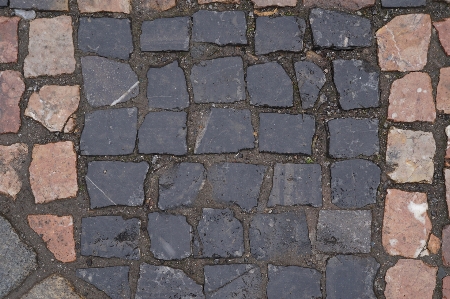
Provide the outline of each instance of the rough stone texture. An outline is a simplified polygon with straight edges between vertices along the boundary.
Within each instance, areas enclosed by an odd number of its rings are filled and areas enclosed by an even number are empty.
[[[252,256],[258,260],[278,260],[288,258],[298,258],[298,255],[304,255],[311,254],[311,246],[305,213],[302,211],[297,213],[291,212],[276,214],[256,214],[252,219],[250,223],[249,235],[250,243],[250,249]]]
[[[28,153],[28,148],[26,144],[18,143],[8,146],[0,145],[0,193],[5,194],[10,196],[14,199],[16,199],[17,194],[21,191],[22,187],[23,171],[24,167],[23,163],[24,163],[27,157]]]
[[[32,191],[35,199],[35,203],[46,203],[58,199],[62,199],[76,197],[78,189],[77,178],[77,156],[75,151],[73,142],[69,141],[62,142],[52,143],[40,145],[38,144],[34,145],[31,164],[29,169],[30,175],[30,182]]]
[[[240,2],[240,0],[198,0],[198,2],[200,5],[205,4],[216,3],[220,3],[235,4],[239,4]]]
[[[394,81],[391,87],[389,99],[388,119],[397,122],[412,122],[417,121],[434,122],[436,117],[436,111],[433,96],[433,90],[430,77],[427,73],[417,72],[406,74],[403,78]]]
[[[253,3],[255,8],[259,8],[271,6],[279,6],[283,7],[288,6],[296,6],[297,2],[297,0],[252,0]]]
[[[432,23],[436,29],[437,30],[440,42],[444,50],[447,55],[450,55],[450,18],[446,18],[441,21]]]
[[[450,207],[450,169],[444,169],[445,179],[446,197],[447,207]],[[450,208],[448,208],[448,213],[450,219]]]
[[[25,89],[25,85],[19,72],[7,70],[7,71],[0,72],[0,134],[5,133],[18,133],[21,123],[19,102]]]
[[[17,17],[0,17],[0,63],[10,63],[17,62],[18,54],[18,24],[21,18]]]
[[[382,71],[399,71],[403,72],[410,71],[418,71],[423,69],[427,62],[427,56],[431,35],[431,19],[429,15],[425,14],[409,14],[397,16],[376,32],[378,47],[378,57],[379,65]]]
[[[440,68],[439,82],[437,87],[436,102],[436,106],[437,110],[441,110],[446,114],[450,114],[450,67],[446,67],[448,68]]]
[[[67,299],[82,299],[82,297],[75,292],[72,284],[68,280],[57,274],[54,274],[35,285],[26,295],[20,299],[58,299],[62,298]]]
[[[68,11],[69,7],[68,0],[10,0],[10,8],[29,9],[43,10],[58,11]]]
[[[318,164],[280,164],[276,163],[274,171],[272,188],[267,206],[269,207],[273,207],[277,205],[285,206],[302,205],[310,205],[316,207],[322,206],[322,177],[321,166]]]
[[[371,229],[372,213],[368,210],[351,211],[345,210],[321,210],[319,213],[319,218],[317,226],[317,240],[316,245],[317,249],[323,252],[336,253],[369,253],[371,250]]]
[[[386,158],[386,161],[389,172],[387,173],[391,179],[399,183],[414,182],[419,182],[432,183],[434,170],[434,164],[433,160],[436,148],[435,141],[431,132],[404,130],[395,128],[391,128],[388,134]]]
[[[39,122],[51,132],[63,131],[65,125],[70,116],[77,111],[80,100],[80,86],[77,85],[73,86],[66,86],[46,85],[41,88],[39,92],[34,92],[30,97],[27,107],[25,111],[25,115],[30,117]]]
[[[63,74],[72,74],[75,70],[76,62],[74,56],[74,48],[72,34],[73,30],[72,25],[72,17],[64,15],[52,18],[41,18],[30,21],[28,55],[24,61],[24,74],[25,78],[43,76],[41,75],[55,76]]]
[[[329,9],[343,9],[353,11],[360,10],[360,9],[372,6],[375,4],[375,0],[303,0],[303,5],[307,7],[319,7]]]
[[[441,247],[441,240],[433,234],[431,234],[429,240],[428,239],[427,249],[433,254],[437,254],[439,251]]]
[[[442,231],[442,258],[444,266],[448,267],[449,265],[450,267],[450,225],[448,225],[444,227]]]
[[[88,164],[88,171],[85,177],[89,196],[91,209],[109,206],[116,206],[120,205],[127,206],[141,206],[144,202],[145,198],[144,189],[144,184],[149,166],[147,162],[131,163],[116,161],[93,161]]]
[[[142,33],[140,37],[141,51],[188,51],[190,39],[189,31],[191,22],[190,17],[176,17],[174,18],[163,18],[150,21],[144,21],[142,25]]]
[[[93,268],[77,269],[76,273],[77,277],[78,277],[93,285],[99,289],[104,292],[112,299],[124,299],[131,298],[131,291],[129,282],[128,278],[129,274],[129,266],[114,266],[116,267]]]
[[[36,12],[33,10],[27,10],[15,9],[14,11],[14,15],[18,16],[25,20],[32,20],[36,18]]]
[[[168,10],[176,6],[176,0],[144,0],[144,7],[151,10],[158,11],[163,11]]]
[[[319,93],[326,81],[325,74],[320,67],[315,64],[311,62],[305,61],[295,62],[295,69],[301,101],[302,108],[305,109],[312,108],[316,102],[319,95]]]
[[[374,291],[374,283],[375,277],[380,266],[378,262],[372,257],[363,257],[342,255],[338,255],[329,259],[327,262],[326,271],[326,285],[327,299],[354,298],[376,299]]]
[[[0,0],[0,5],[1,7],[5,7],[8,6],[8,1],[10,0]]]
[[[443,286],[442,287],[443,299],[450,299],[450,276],[446,276],[442,281]]]
[[[426,6],[426,0],[381,0],[382,7],[391,7],[395,8],[402,7],[417,7]]]
[[[267,299],[277,299],[281,298],[286,299],[309,298],[320,298],[322,294],[320,286],[320,281],[322,276],[321,273],[314,269],[291,266],[286,267],[280,266],[276,266],[269,264],[268,267],[268,272]]]
[[[130,13],[131,7],[130,0],[107,0],[109,1],[101,0],[77,0],[79,9],[81,13],[102,12],[102,11],[111,12],[117,12]]]

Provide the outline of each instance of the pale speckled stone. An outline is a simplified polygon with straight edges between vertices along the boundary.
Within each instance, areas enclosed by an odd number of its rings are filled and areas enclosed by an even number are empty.
[[[45,279],[36,285],[25,295],[21,299],[76,299],[82,299],[82,297],[75,292],[73,286],[68,280],[57,274],[55,274]]]
[[[81,13],[102,12],[102,11],[109,12],[115,12],[130,13],[131,7],[130,0],[78,0],[78,7]]]
[[[428,242],[427,248],[432,254],[436,254],[439,252],[441,245],[441,240],[433,234],[431,234],[429,239]]]
[[[28,148],[26,144],[17,143],[9,146],[4,146],[0,145],[0,193],[6,194],[10,196],[15,199],[17,195],[20,191],[22,186],[21,175],[21,171],[24,167],[23,163],[25,160],[28,153]]]
[[[25,90],[25,85],[23,81],[20,73],[16,71],[7,70],[7,71],[0,72],[0,134],[5,133],[17,133],[19,130],[21,125],[20,110],[19,103],[23,93]]]
[[[446,114],[450,114],[450,67],[445,67],[447,68],[441,68],[440,70],[439,81],[437,88],[436,102],[436,106],[437,110],[441,110],[442,111]]]
[[[259,8],[273,6],[285,7],[288,6],[296,6],[297,2],[297,0],[250,0],[254,3],[254,7],[257,8]]]
[[[0,63],[10,63],[17,62],[18,54],[18,24],[21,18],[17,17],[0,17]]]
[[[375,4],[375,0],[303,0],[303,5],[306,7],[319,7],[329,9],[344,9],[354,11],[367,7],[373,6]]]

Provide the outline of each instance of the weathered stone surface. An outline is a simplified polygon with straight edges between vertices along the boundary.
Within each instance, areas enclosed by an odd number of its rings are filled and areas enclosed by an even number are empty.
[[[176,17],[174,18],[162,18],[151,21],[144,21],[142,25],[142,33],[140,37],[141,51],[188,51],[189,49],[190,36],[189,32],[191,21],[189,17]],[[165,0],[150,0],[153,1],[167,1]]]
[[[25,85],[19,72],[7,70],[7,71],[0,72],[0,134],[5,133],[18,133],[21,123],[19,102],[25,89]]]
[[[441,21],[432,23],[436,29],[437,30],[440,42],[444,50],[447,55],[450,55],[450,18],[446,18]]]
[[[279,6],[283,7],[288,6],[296,6],[297,2],[297,0],[252,0],[253,3],[255,8],[259,8],[271,6]]]
[[[386,158],[387,167],[391,170],[387,173],[391,179],[399,183],[414,182],[419,182],[432,183],[434,170],[434,165],[433,160],[436,148],[435,141],[431,132],[415,131],[392,128],[388,134]]]
[[[68,0],[10,0],[10,8],[31,9],[41,10],[62,11],[68,11],[69,9]]]
[[[437,110],[441,110],[446,114],[450,114],[450,67],[446,67],[448,68],[441,68],[440,71],[439,82],[437,87],[436,102],[436,106]]]
[[[36,12],[33,10],[27,10],[15,9],[14,12],[15,15],[20,17],[25,20],[32,20],[36,18]]]
[[[17,143],[9,146],[0,145],[0,193],[8,195],[15,199],[17,195],[20,191],[22,187],[22,183],[23,175],[21,174],[24,168],[23,164],[27,157],[28,153],[28,149],[27,144]]]
[[[410,71],[418,71],[423,69],[427,62],[427,56],[431,35],[431,19],[429,15],[425,14],[410,14],[406,15],[401,15],[394,18],[388,23],[376,32],[378,44],[378,59],[380,68],[384,71],[399,71],[403,72]]]
[[[0,5],[1,7],[5,7],[8,6],[8,1],[10,0],[0,0]]]
[[[381,0],[381,3],[383,7],[415,7],[426,6],[426,0]]]
[[[29,169],[30,173],[30,182],[32,191],[35,199],[35,203],[46,203],[57,199],[61,199],[73,197],[77,195],[78,188],[77,179],[77,156],[75,151],[73,142],[69,141],[51,143],[42,145],[38,144],[34,145],[31,164]]]
[[[314,269],[291,266],[286,267],[280,266],[276,266],[269,264],[268,267],[268,276],[267,295],[268,299],[276,299],[281,298],[286,299],[309,298],[320,298],[322,294],[320,287],[321,273]]]
[[[76,62],[74,56],[74,48],[72,34],[73,30],[72,25],[72,17],[64,15],[52,18],[42,18],[36,19],[30,22],[28,51],[28,55],[24,61],[24,76],[28,78],[46,75],[51,76],[55,76],[63,74],[72,74],[75,70]]]
[[[109,1],[101,0],[77,0],[79,9],[81,13],[102,12],[100,11],[113,12],[117,12],[130,13],[131,7],[130,0],[107,0]]]
[[[51,132],[63,131],[65,125],[70,116],[77,111],[80,100],[80,86],[77,85],[73,86],[66,86],[46,85],[41,88],[39,92],[34,92],[30,97],[27,107],[25,111],[25,115],[30,117],[39,122]]]
[[[441,240],[433,234],[431,234],[429,240],[428,239],[427,249],[433,254],[437,254],[439,251],[441,247]]]
[[[198,0],[198,3],[202,5],[203,4],[208,4],[216,2],[219,3],[235,4],[239,4],[240,2],[240,0]]]
[[[82,299],[82,297],[75,292],[72,284],[68,280],[57,274],[54,274],[35,285],[26,295],[20,299],[58,299],[62,298],[67,299]]]
[[[320,67],[315,64],[311,62],[305,61],[295,62],[295,68],[297,81],[300,94],[302,108],[305,109],[312,108],[316,102],[319,95],[319,93],[326,81],[325,74]]]
[[[448,267],[449,265],[450,267],[450,225],[448,225],[444,227],[442,231],[442,257],[444,266]]]
[[[445,179],[446,197],[447,207],[450,207],[450,169],[444,169]],[[450,208],[448,208],[448,213],[450,219]]]
[[[10,63],[17,62],[18,54],[18,24],[21,18],[17,17],[0,17],[0,63]]]
[[[122,299],[131,298],[131,291],[129,282],[128,278],[129,274],[129,266],[114,266],[116,267],[93,268],[77,269],[76,273],[77,277],[78,277],[93,285],[99,289],[104,292],[112,299]]]
[[[443,299],[450,299],[450,276],[446,276],[442,281],[443,286],[442,287],[442,291]]]
[[[176,6],[176,0],[144,0],[144,7],[155,11],[163,11],[168,10]]]
[[[364,8],[372,6],[375,4],[375,0],[303,0],[303,5],[307,7],[319,7],[329,9],[344,9],[354,11]]]

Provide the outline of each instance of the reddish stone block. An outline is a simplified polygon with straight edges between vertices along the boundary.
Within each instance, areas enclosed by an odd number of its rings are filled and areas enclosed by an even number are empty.
[[[429,251],[433,254],[437,254],[439,252],[441,245],[441,240],[433,234],[431,234],[429,239],[427,247]]]
[[[130,0],[78,0],[78,7],[81,13],[102,12],[102,11],[109,12],[115,12],[130,13],[131,7]]]
[[[0,63],[12,63],[17,62],[18,54],[18,24],[21,18],[17,17],[0,17]]]
[[[441,68],[440,71],[439,82],[437,88],[436,103],[436,107],[437,109],[442,111],[446,114],[450,114],[450,67],[446,67],[448,68]]]
[[[450,276],[446,276],[448,277],[444,277],[442,283],[443,284],[442,289],[442,295],[443,295],[442,299],[450,299]]]
[[[448,225],[444,227],[442,233],[442,257],[444,266],[449,267],[450,265],[450,225]]]
[[[319,7],[329,9],[344,9],[354,11],[359,10],[363,8],[372,6],[375,4],[375,0],[303,0],[303,5],[307,7]]]
[[[0,134],[5,133],[16,133],[19,131],[21,123],[19,102],[25,89],[25,85],[19,72],[7,70],[7,71],[0,72]]]
[[[0,192],[10,196],[11,196],[14,200],[21,189],[22,185],[21,176],[21,171],[23,168],[23,163],[28,153],[28,147],[24,144],[17,143],[10,146],[4,146],[0,145]]]
[[[436,29],[437,30],[440,42],[444,50],[447,55],[450,55],[450,18],[447,18],[443,20],[438,22],[434,22],[433,24]]]

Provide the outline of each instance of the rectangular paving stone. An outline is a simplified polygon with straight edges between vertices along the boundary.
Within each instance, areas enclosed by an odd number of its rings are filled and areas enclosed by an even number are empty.
[[[128,277],[129,277],[129,266],[112,266],[114,267],[93,268],[77,269],[76,276],[93,285],[100,290],[104,292],[112,299],[123,299],[131,297],[131,290]]]
[[[10,0],[0,0],[0,5],[1,7],[5,7],[8,6],[8,1]]]
[[[312,108],[315,104],[318,98],[319,93],[326,81],[325,74],[320,67],[313,63],[308,61],[299,61],[294,64],[300,95],[302,108],[305,109]]]
[[[405,7],[417,7],[426,6],[426,0],[381,0],[382,7],[396,8]]]
[[[163,18],[150,21],[144,21],[142,25],[142,32],[140,38],[141,51],[188,51],[190,39],[189,31],[191,22],[190,17],[176,17],[174,18]]]
[[[0,134],[9,133],[16,133],[19,131],[21,124],[21,113],[19,105],[22,96],[25,90],[25,85],[21,73],[17,71],[8,70],[0,72],[0,110],[1,114],[0,121]]]
[[[115,12],[130,13],[131,7],[130,0],[107,0],[109,1],[101,0],[77,0],[78,7],[81,13],[103,12]]]
[[[273,6],[279,6],[283,7],[288,6],[296,6],[297,2],[297,0],[251,0],[254,4],[255,8],[259,8]]]
[[[9,4],[10,8],[27,9],[43,10],[60,11],[68,11],[69,9],[68,0],[9,0]]]
[[[335,8],[341,9],[355,11],[368,7],[375,5],[376,0],[320,0],[303,0],[303,5],[306,7],[319,7],[329,9],[337,9]]]
[[[19,17],[0,17],[0,63],[10,63],[17,62],[18,54],[18,26],[20,19]]]

